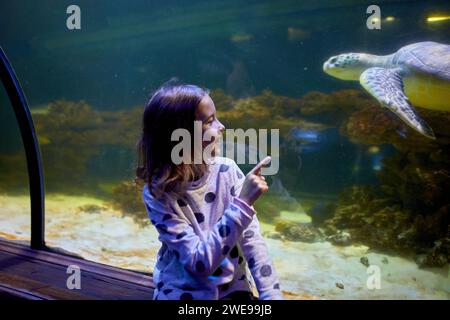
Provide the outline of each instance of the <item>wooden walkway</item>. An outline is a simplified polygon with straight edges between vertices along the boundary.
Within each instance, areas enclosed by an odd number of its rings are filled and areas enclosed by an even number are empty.
[[[4,240],[0,240],[0,299],[8,298],[13,299],[54,300],[88,300],[95,299],[110,300],[152,300],[154,288],[151,275],[117,268],[58,253],[48,251],[34,250],[27,246]],[[68,289],[66,283],[69,276],[67,269],[71,264],[79,267],[81,271],[81,289]]]

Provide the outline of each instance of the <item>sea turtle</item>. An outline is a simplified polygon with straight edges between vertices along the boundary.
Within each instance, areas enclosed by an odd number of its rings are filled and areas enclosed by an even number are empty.
[[[419,107],[450,112],[450,45],[427,41],[411,44],[403,47],[393,54],[380,56],[363,53],[346,53],[331,57],[323,64],[323,69],[326,73],[343,80],[359,80],[362,86],[385,107],[395,113],[398,117],[415,130],[430,138],[435,138],[433,131],[429,125],[417,114],[411,103]]]

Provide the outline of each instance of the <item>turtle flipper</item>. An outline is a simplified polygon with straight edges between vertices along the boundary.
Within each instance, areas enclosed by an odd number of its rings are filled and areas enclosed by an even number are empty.
[[[409,126],[420,133],[430,138],[435,139],[433,131],[429,125],[417,114],[414,108],[410,103],[403,90],[403,83],[400,69],[389,69],[377,67],[372,67],[363,72],[360,77],[360,82],[363,87],[385,107],[386,107],[393,112],[404,122]]]

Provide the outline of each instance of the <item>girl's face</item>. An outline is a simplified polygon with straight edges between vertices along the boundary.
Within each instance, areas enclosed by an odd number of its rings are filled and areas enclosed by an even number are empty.
[[[210,137],[214,137],[214,139],[209,140],[209,138],[204,139],[208,141],[203,141],[203,149],[212,143],[214,143],[214,155],[219,155],[220,151],[219,144],[219,139],[223,133],[225,129],[224,125],[217,119],[216,113],[216,109],[213,101],[209,95],[205,95],[200,102],[197,108],[196,113],[196,120],[202,121],[202,136]]]

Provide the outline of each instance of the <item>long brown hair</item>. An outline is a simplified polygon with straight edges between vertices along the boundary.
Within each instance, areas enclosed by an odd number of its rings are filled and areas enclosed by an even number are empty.
[[[173,131],[180,128],[187,129],[194,137],[194,124],[197,107],[204,96],[208,94],[207,90],[194,85],[186,84],[175,84],[169,82],[158,89],[152,96],[146,105],[143,115],[142,133],[138,143],[138,162],[136,172],[137,178],[146,183],[154,196],[160,197],[166,192],[172,191],[179,194],[183,193],[188,182],[205,174],[207,168],[205,164],[174,164],[171,158],[171,151],[178,142],[170,140]]]

